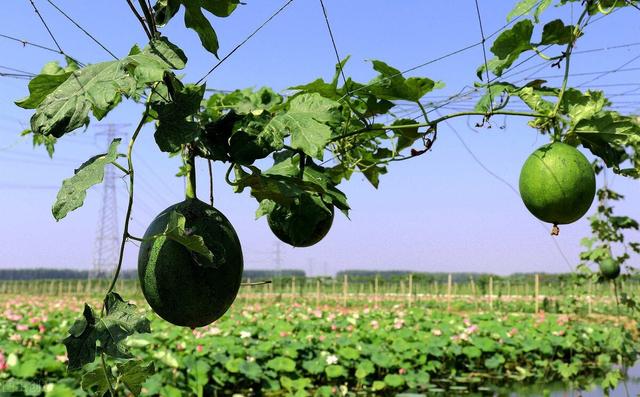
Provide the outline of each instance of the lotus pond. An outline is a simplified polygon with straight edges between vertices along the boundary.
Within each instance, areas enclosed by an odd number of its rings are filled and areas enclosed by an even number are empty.
[[[155,368],[146,375],[138,394],[145,396],[286,395],[304,396],[430,394],[511,395],[525,395],[529,389],[534,395],[549,394],[560,385],[563,390],[582,390],[594,387],[613,389],[625,379],[623,369],[636,361],[639,346],[633,321],[615,316],[583,318],[560,314],[450,313],[400,305],[366,306],[345,309],[337,306],[319,306],[303,303],[239,303],[217,323],[194,330],[172,326],[148,312],[153,332],[130,337],[126,342],[134,355],[154,364]],[[84,302],[73,298],[40,298],[32,296],[4,298],[0,305],[0,395],[57,396],[84,396],[77,374],[67,372],[65,347],[61,342]],[[87,375],[82,381],[99,395],[103,386]]]

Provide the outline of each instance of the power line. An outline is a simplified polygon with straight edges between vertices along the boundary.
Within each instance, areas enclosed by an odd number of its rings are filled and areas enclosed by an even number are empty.
[[[224,57],[215,65],[200,79],[196,83],[196,85],[200,84],[203,81],[214,71],[231,56],[241,47],[247,42],[265,26],[286,8],[295,0],[289,0],[283,5],[257,28],[235,47]]]
[[[0,37],[21,43],[23,47],[27,46],[31,46],[42,49],[48,51],[64,55],[64,53],[59,50],[53,49],[53,48],[38,44],[22,39],[21,39],[11,36],[3,34],[0,34]]]
[[[49,34],[49,35],[55,44],[58,49],[58,52],[74,60],[77,64],[82,64],[74,58],[65,53],[49,27],[47,23],[44,19],[39,10],[35,4],[33,0],[29,0],[36,14],[42,23]]]
[[[47,0],[49,4],[50,4],[65,17],[93,41],[97,44],[110,55],[115,59],[120,59],[104,45],[98,40],[90,33],[60,8],[56,4],[51,1],[53,0]]]
[[[58,190],[61,186],[47,185],[35,185],[27,184],[5,183],[0,183],[0,189],[3,190]]]
[[[509,188],[516,196],[520,197],[518,190],[511,184],[503,178],[498,175],[489,169],[475,154],[469,147],[458,132],[452,125],[448,120],[444,120],[445,124],[453,131],[455,135],[468,153],[477,164],[486,172],[500,182]],[[573,268],[570,263],[559,244],[553,236],[549,235],[553,242],[556,248],[560,255],[571,271],[573,271]],[[540,221],[539,222],[540,226],[548,233],[550,232],[545,225]]]

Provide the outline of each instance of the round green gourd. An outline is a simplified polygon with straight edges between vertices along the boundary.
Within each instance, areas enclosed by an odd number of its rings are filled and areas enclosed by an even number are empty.
[[[151,307],[160,317],[176,325],[194,328],[207,325],[219,318],[227,311],[237,296],[242,277],[243,267],[243,257],[240,242],[234,229],[226,217],[215,208],[197,199],[188,199],[169,207],[160,213],[152,222],[145,233],[144,238],[149,240],[141,243],[138,260],[138,272],[140,283],[144,296]],[[164,233],[169,219],[169,214],[175,210],[186,218],[185,228],[202,237],[207,247],[214,255],[214,264],[207,263],[205,258],[200,258],[179,243],[163,236],[154,239],[150,237]]]
[[[574,147],[560,142],[555,142],[540,147],[527,158],[521,170],[519,181],[520,194],[526,207],[534,216],[543,221],[557,225],[572,223],[579,219],[588,211],[594,198],[596,189],[594,172],[592,166],[584,155]]]

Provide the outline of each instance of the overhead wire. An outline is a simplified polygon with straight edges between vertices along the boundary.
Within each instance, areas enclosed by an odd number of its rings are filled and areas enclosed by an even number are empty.
[[[516,196],[520,197],[518,190],[510,183],[487,167],[471,149],[466,143],[459,133],[447,119],[444,122],[454,134],[467,152],[471,157],[485,172],[509,188]],[[537,221],[540,225],[549,235],[562,259],[572,272],[573,269],[566,255],[554,237],[550,235],[550,233],[546,226],[541,221]],[[442,114],[437,113],[438,115]]]
[[[245,44],[261,30],[270,22],[290,5],[295,0],[287,0],[278,10],[269,17],[242,41],[238,44],[225,56],[217,63],[201,78],[195,84],[198,85],[203,81],[221,65],[239,49]]]
[[[67,54],[62,48],[49,26],[40,12],[37,6],[35,5],[34,0],[29,0],[30,3],[39,19],[47,31],[57,48],[59,53],[73,60],[80,65],[82,65],[82,63],[73,57]]]
[[[93,41],[116,60],[120,59],[102,43],[97,39],[89,32],[77,22],[51,0],[46,1],[55,8],[59,12],[79,29]]]

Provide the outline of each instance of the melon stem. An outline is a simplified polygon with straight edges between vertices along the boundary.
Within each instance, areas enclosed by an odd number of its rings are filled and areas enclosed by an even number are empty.
[[[196,176],[195,157],[189,147],[190,146],[186,146],[183,153],[183,158],[185,163],[186,169],[186,178],[185,195],[187,199],[196,199]]]
[[[552,228],[551,231],[551,235],[554,236],[558,236],[560,232],[560,228],[559,228],[558,224],[554,223]]]

